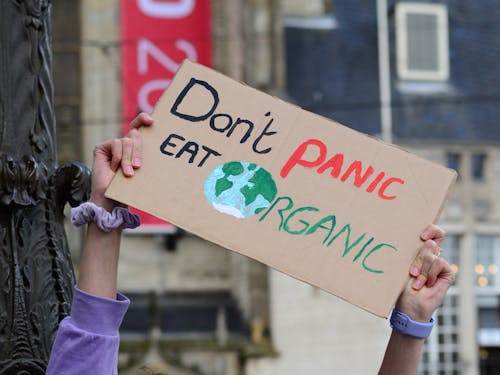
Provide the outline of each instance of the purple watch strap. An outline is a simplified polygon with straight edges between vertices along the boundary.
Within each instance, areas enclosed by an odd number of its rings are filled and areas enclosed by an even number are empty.
[[[391,327],[398,332],[407,335],[419,338],[427,338],[430,334],[434,325],[434,320],[432,317],[430,322],[420,322],[412,320],[409,316],[395,309],[392,313],[390,320]]]

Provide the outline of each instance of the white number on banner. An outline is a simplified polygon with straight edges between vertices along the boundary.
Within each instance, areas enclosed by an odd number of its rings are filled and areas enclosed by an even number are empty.
[[[174,75],[181,63],[176,62],[165,53],[152,42],[142,37],[138,42],[137,47],[137,62],[138,72],[142,75],[148,74],[149,68],[149,55]],[[149,98],[151,93],[155,91],[164,91],[170,82],[170,80],[162,79],[156,79],[144,83],[139,90],[138,95],[138,104],[140,109],[149,113],[153,110],[153,104],[150,103]],[[176,48],[185,53],[186,57],[192,61],[197,61],[197,52],[194,46],[189,42],[183,39],[178,39],[175,43]]]
[[[195,5],[195,0],[179,0],[175,2],[170,1],[166,2],[161,0],[138,0],[138,5],[142,12],[152,17],[159,18],[181,18],[185,17],[191,13]]]
[[[165,53],[152,42],[142,37],[138,42],[137,49],[138,47],[138,70],[140,74],[145,74],[149,71],[148,56],[150,56],[172,73],[176,72],[180,64],[176,62]],[[178,39],[175,43],[176,48],[184,52],[187,58],[193,62],[197,62],[197,53],[195,47],[189,42],[183,39]]]

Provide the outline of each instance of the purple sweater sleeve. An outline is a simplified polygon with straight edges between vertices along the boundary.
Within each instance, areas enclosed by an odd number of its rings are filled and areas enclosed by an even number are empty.
[[[119,328],[130,302],[124,295],[118,293],[116,300],[99,297],[84,292],[75,287],[71,315],[61,321],[53,346],[47,370],[46,375],[71,375],[82,374],[105,375],[117,374],[117,363],[119,344]]]

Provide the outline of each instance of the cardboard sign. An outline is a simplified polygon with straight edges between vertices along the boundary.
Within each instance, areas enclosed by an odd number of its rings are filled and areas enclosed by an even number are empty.
[[[244,85],[201,65],[185,61],[154,109],[154,126],[143,130],[143,165],[132,179],[118,173],[107,192],[108,196],[164,219],[201,237],[247,256],[327,291],[377,315],[387,317],[408,277],[408,270],[421,245],[420,234],[427,225],[436,221],[456,176],[455,172],[290,104]]]

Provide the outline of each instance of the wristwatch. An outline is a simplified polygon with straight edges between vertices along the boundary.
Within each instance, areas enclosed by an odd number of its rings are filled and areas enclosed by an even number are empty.
[[[419,338],[427,338],[431,332],[435,322],[433,318],[431,318],[431,321],[426,323],[412,320],[409,316],[395,309],[394,309],[391,315],[390,320],[390,324],[393,329],[402,334],[411,336]]]

